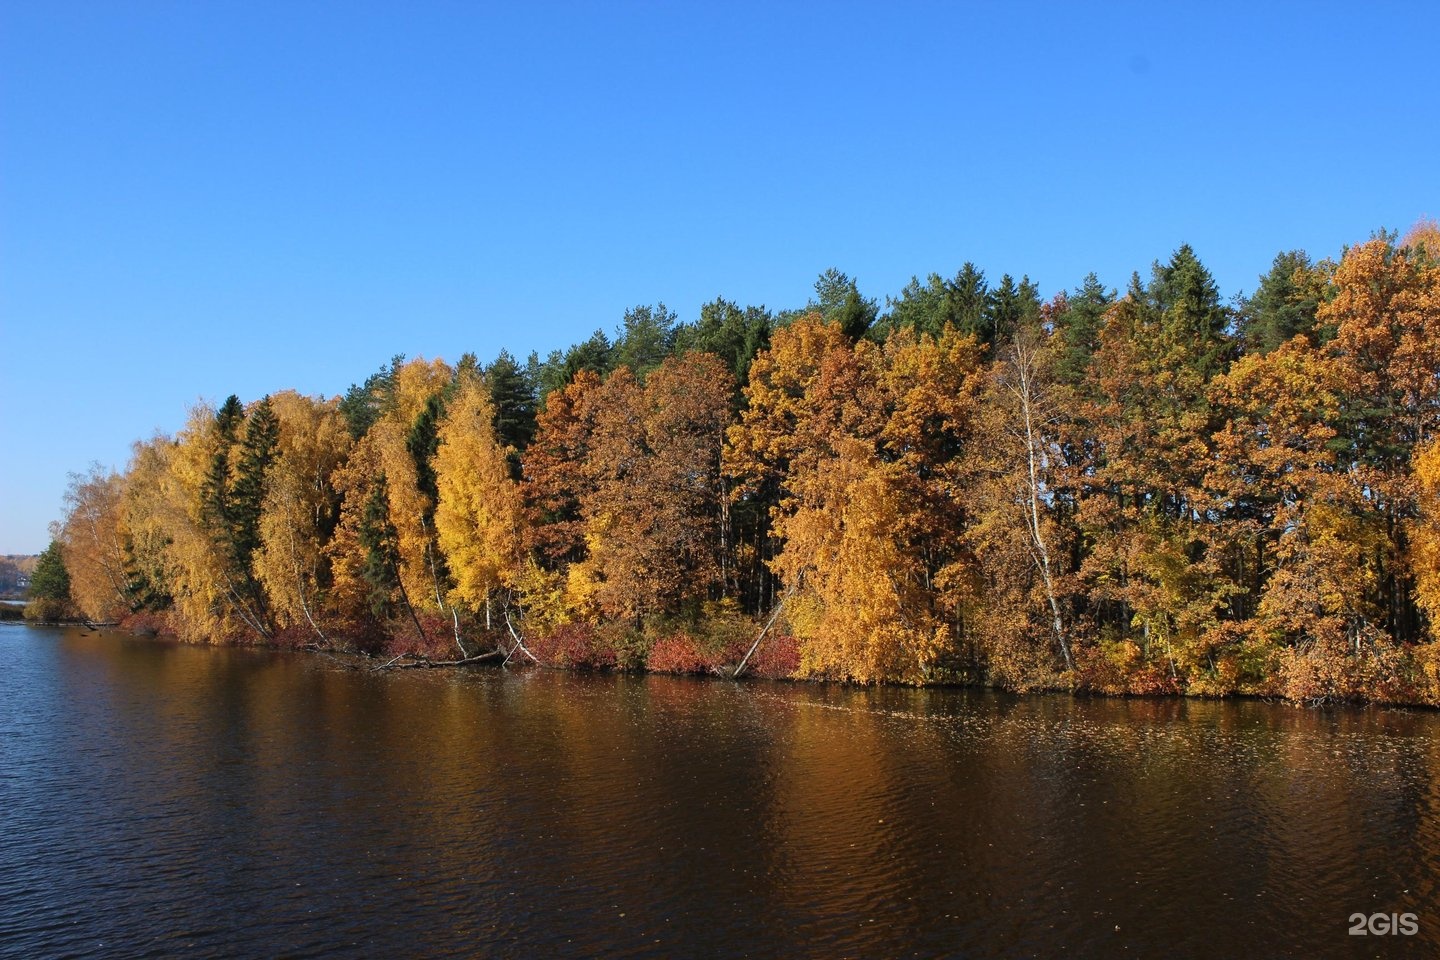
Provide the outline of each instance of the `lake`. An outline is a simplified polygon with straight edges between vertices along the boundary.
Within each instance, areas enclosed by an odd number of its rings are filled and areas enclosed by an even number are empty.
[[[190,647],[96,631],[0,625],[0,954],[18,956],[895,957],[1292,957],[1440,956],[1440,713],[1373,708],[1306,708],[1261,702],[1093,699],[946,689],[920,690],[523,671],[359,671],[321,655]],[[1380,933],[1372,914],[1414,914],[1415,933]]]

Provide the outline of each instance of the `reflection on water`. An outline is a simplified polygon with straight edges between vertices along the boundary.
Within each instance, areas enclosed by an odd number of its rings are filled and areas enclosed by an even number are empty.
[[[557,956],[1433,956],[1440,953],[1440,714],[1367,708],[1318,711],[1265,703],[1012,697],[974,691],[849,688],[501,671],[376,674],[344,669],[323,657],[184,647],[105,634],[0,626],[0,952],[18,955]],[[1348,936],[1351,913],[1416,912],[1421,930],[1413,937]]]

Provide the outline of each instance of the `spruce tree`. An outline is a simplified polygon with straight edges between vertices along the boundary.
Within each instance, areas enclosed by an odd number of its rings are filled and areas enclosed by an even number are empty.
[[[61,546],[58,541],[53,540],[39,557],[31,577],[29,596],[35,600],[51,601],[58,604],[67,604],[70,600],[70,579],[64,560]]]
[[[406,448],[415,467],[417,488],[426,496],[430,505],[426,512],[426,523],[433,517],[434,504],[437,497],[436,476],[433,466],[433,458],[438,445],[438,424],[444,413],[444,399],[439,393],[429,397],[411,427],[406,440]]]
[[[405,362],[405,354],[401,353],[393,356],[389,364],[368,377],[361,386],[352,383],[340,403],[340,411],[345,418],[351,436],[358,440],[365,434],[378,418],[381,412],[392,400],[396,375]]]
[[[876,320],[878,313],[877,301],[861,297],[855,280],[833,267],[821,274],[815,285],[816,305],[826,321],[837,324],[844,333],[852,339],[857,340],[864,336]]]
[[[365,505],[358,531],[359,544],[364,553],[362,576],[369,588],[368,594],[369,608],[377,618],[386,619],[391,615],[393,595],[401,587],[398,570],[400,557],[398,532],[389,518],[388,489],[385,474],[380,474]]]
[[[991,346],[1010,342],[1020,328],[1033,325],[1039,316],[1040,306],[1037,288],[1027,277],[1023,277],[1018,285],[1010,275],[1005,274],[998,285],[986,297],[983,328],[986,335],[985,342]]]
[[[266,491],[267,474],[277,455],[279,436],[279,424],[268,396],[255,405],[246,423],[235,470],[235,479],[229,500],[229,514],[234,562],[240,574],[248,580],[252,577],[251,560],[260,543],[260,523]]]
[[[1230,316],[1221,304],[1217,284],[1187,243],[1176,251],[1166,265],[1155,264],[1148,294],[1151,306],[1158,314],[1162,342],[1172,357],[1194,370],[1206,381],[1224,369],[1228,347],[1225,333]]]
[[[231,485],[231,455],[240,426],[244,421],[243,406],[237,396],[232,393],[214,416],[217,435],[215,451],[201,490],[202,509],[211,529],[212,536],[228,531],[231,525],[230,497]]]
[[[59,542],[53,540],[40,556],[31,577],[28,602],[24,611],[24,617],[31,620],[54,621],[63,619],[73,614],[74,608],[71,602],[70,579]]]
[[[1106,291],[1093,271],[1065,302],[1065,309],[1058,314],[1056,324],[1062,347],[1056,366],[1056,374],[1063,383],[1078,385],[1084,382],[1091,358],[1098,346],[1100,333],[1106,312],[1115,301],[1114,291]]]
[[[521,452],[528,446],[535,433],[537,408],[536,388],[527,370],[521,367],[508,351],[502,350],[495,360],[484,369],[484,379],[488,387],[494,411],[494,427],[502,444]]]
[[[1293,250],[1277,254],[1269,271],[1261,277],[1256,293],[1245,302],[1242,313],[1240,335],[1245,351],[1267,354],[1299,334],[1315,336],[1318,299],[1313,288],[1302,281],[1313,266],[1304,250]]]
[[[974,335],[983,342],[990,342],[986,330],[986,305],[988,289],[984,274],[967,261],[953,279],[945,280],[938,274],[931,274],[923,285],[914,276],[898,298],[889,300],[890,312],[877,326],[877,338],[882,340],[900,327],[909,327],[922,334],[938,337],[947,325],[962,333]]]
[[[749,306],[742,309],[734,302],[719,298],[702,306],[699,319],[695,323],[682,326],[676,333],[676,352],[702,351],[712,353],[724,360],[736,379],[738,389],[748,378],[749,367],[756,353],[768,344],[773,321],[769,313],[763,307]]]

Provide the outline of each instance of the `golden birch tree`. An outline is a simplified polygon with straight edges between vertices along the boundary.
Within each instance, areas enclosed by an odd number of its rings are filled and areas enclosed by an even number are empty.
[[[509,460],[512,450],[499,442],[494,426],[495,413],[488,385],[475,373],[463,377],[439,427],[439,443],[434,464],[438,494],[435,521],[440,545],[454,582],[449,601],[476,613],[484,612],[487,630],[492,626],[491,610],[493,594],[514,584],[521,562],[523,538],[523,510],[518,487],[509,474]]]
[[[96,464],[85,474],[71,474],[65,497],[65,509],[58,538],[70,580],[70,597],[85,618],[97,621],[113,621],[127,613],[131,607],[126,572],[124,516],[125,478]]]
[[[326,548],[337,521],[339,495],[335,487],[335,475],[346,460],[352,441],[336,400],[323,400],[288,390],[270,397],[278,422],[278,457],[271,472],[260,523],[261,545],[254,558],[256,576],[266,592],[270,608],[282,626],[304,626],[324,642],[329,642],[323,623],[331,614],[325,595],[332,578]]]

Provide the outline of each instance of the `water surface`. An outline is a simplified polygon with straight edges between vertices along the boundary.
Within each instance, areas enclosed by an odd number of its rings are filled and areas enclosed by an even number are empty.
[[[362,673],[321,656],[189,647],[92,632],[0,625],[0,954],[17,956],[938,957],[1221,957],[1440,956],[1440,713],[1366,708],[1309,709],[1266,703],[1016,697],[976,691],[880,689],[522,671]],[[1416,913],[1416,936],[1349,936],[1352,913]]]

